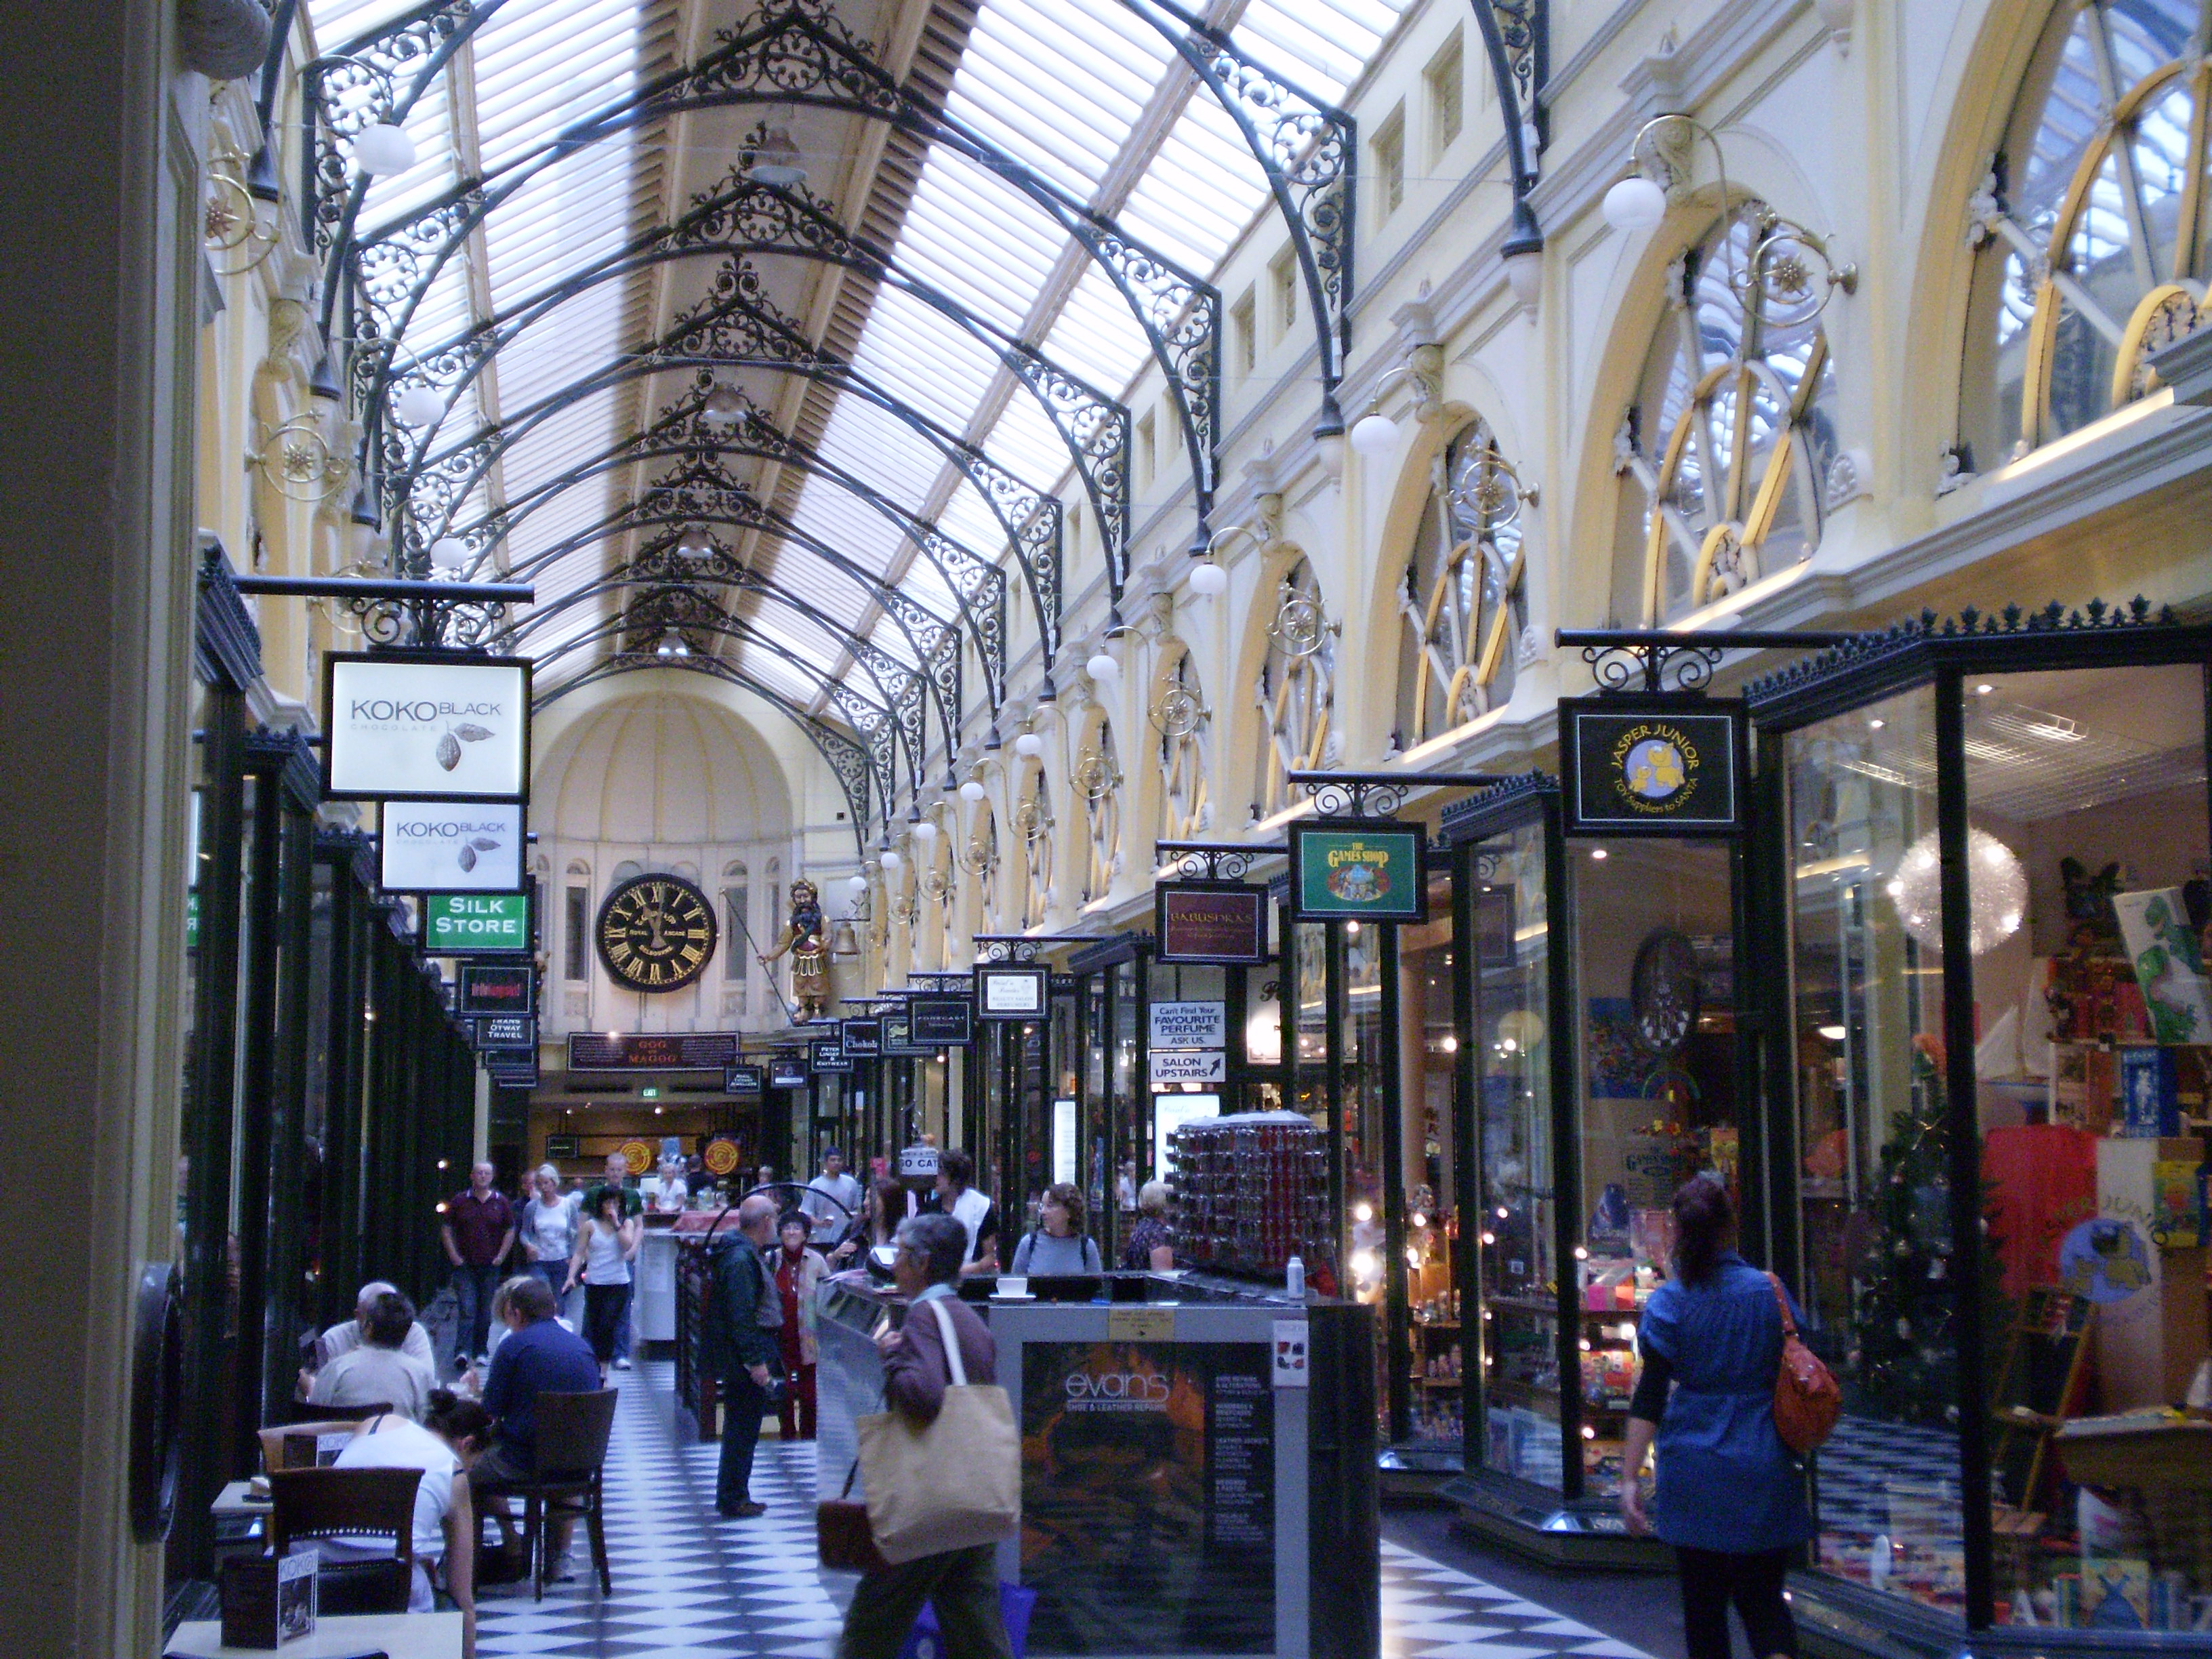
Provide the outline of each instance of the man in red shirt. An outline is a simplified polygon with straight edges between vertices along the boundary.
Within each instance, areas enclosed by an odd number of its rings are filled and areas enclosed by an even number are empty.
[[[484,1363],[491,1304],[502,1266],[515,1243],[518,1217],[508,1199],[493,1188],[494,1168],[488,1161],[471,1167],[470,1187],[447,1201],[441,1229],[442,1244],[453,1267],[452,1281],[459,1306],[454,1364],[457,1370],[465,1366],[471,1356]]]

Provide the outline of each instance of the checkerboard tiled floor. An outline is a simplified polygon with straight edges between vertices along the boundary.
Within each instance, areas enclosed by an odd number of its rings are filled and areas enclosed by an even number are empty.
[[[723,1522],[711,1507],[718,1448],[680,1437],[675,1427],[672,1366],[650,1362],[617,1377],[623,1387],[606,1474],[606,1524],[615,1593],[601,1597],[580,1536],[573,1552],[578,1576],[534,1602],[527,1584],[489,1590],[479,1596],[479,1653],[484,1656],[572,1656],[574,1659],[830,1659],[852,1579],[817,1569],[813,1536],[813,1446],[763,1441],[751,1490],[769,1512],[750,1521]],[[1468,1575],[1387,1542],[1382,1551],[1382,1659],[1547,1659],[1568,1654],[1598,1659],[1645,1659],[1638,1650]]]

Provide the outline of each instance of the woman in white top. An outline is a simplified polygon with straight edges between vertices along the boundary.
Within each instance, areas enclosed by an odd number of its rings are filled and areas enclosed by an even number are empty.
[[[624,1219],[620,1196],[603,1187],[599,1207],[582,1227],[569,1266],[567,1286],[582,1282],[586,1293],[586,1332],[600,1367],[603,1383],[631,1293],[631,1261],[637,1251],[641,1231],[641,1218]]]
[[[463,1655],[474,1659],[476,1624],[473,1585],[476,1524],[466,1474],[492,1438],[492,1419],[481,1405],[440,1388],[432,1394],[425,1420],[420,1425],[394,1413],[366,1420],[335,1461],[339,1468],[421,1468],[424,1474],[416,1491],[413,1527],[415,1577],[409,1611],[426,1613],[433,1609],[430,1569],[442,1562],[447,1592],[464,1616]],[[334,1563],[374,1554],[374,1547],[340,1540],[320,1540],[319,1552]]]
[[[577,1240],[581,1194],[560,1192],[558,1170],[550,1163],[539,1166],[533,1177],[535,1194],[523,1206],[520,1233],[527,1249],[531,1271],[539,1275],[559,1298]]]

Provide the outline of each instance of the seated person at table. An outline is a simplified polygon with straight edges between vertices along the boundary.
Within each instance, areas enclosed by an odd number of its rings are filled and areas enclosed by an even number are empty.
[[[363,1342],[338,1356],[313,1376],[307,1399],[314,1405],[341,1407],[383,1403],[412,1420],[421,1421],[437,1380],[430,1366],[404,1351],[407,1334],[417,1328],[412,1304],[395,1291],[378,1294],[361,1323]]]
[[[1024,1236],[1016,1248],[1012,1270],[1014,1275],[1046,1277],[1095,1274],[1101,1271],[1101,1255],[1097,1244],[1083,1234],[1084,1200],[1078,1187],[1063,1182],[1048,1187],[1040,1200],[1037,1228]]]
[[[511,1334],[504,1318],[515,1292],[526,1279],[537,1276],[534,1273],[517,1275],[504,1281],[495,1293],[491,1304],[492,1328],[489,1334],[488,1354],[494,1358]],[[465,1375],[458,1391],[481,1395],[482,1386],[480,1379],[471,1385],[471,1377]],[[574,1323],[564,1316],[556,1314],[556,1321],[563,1329],[574,1332]]]
[[[408,1611],[424,1613],[433,1610],[430,1574],[442,1561],[447,1592],[464,1616],[464,1654],[473,1655],[475,1644],[474,1559],[476,1525],[467,1475],[490,1439],[490,1418],[480,1405],[437,1388],[431,1395],[421,1424],[392,1413],[367,1419],[335,1461],[338,1468],[421,1468],[424,1475],[416,1490],[413,1523],[414,1582]],[[374,1546],[325,1539],[316,1547],[325,1559],[338,1562],[380,1554]]]
[[[362,1345],[365,1317],[379,1295],[397,1292],[398,1287],[388,1281],[372,1281],[363,1285],[357,1295],[353,1318],[331,1326],[317,1340],[317,1370],[330,1364],[344,1353]],[[401,1351],[418,1359],[434,1372],[435,1363],[428,1333],[419,1321],[411,1327]]]
[[[599,1369],[590,1346],[559,1322],[553,1293],[540,1278],[531,1276],[513,1280],[501,1322],[509,1334],[492,1358],[482,1403],[496,1424],[495,1439],[472,1471],[474,1484],[480,1492],[528,1480],[535,1471],[535,1402],[539,1393],[589,1393],[602,1387]],[[505,1499],[487,1496],[484,1507],[498,1524],[503,1539],[512,1548],[517,1534]],[[556,1561],[565,1553],[567,1522],[556,1526],[552,1556]]]

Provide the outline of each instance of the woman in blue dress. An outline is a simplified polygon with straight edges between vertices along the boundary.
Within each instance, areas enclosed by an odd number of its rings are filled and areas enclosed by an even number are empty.
[[[1759,1659],[1797,1654],[1795,1629],[1784,1593],[1784,1575],[1811,1532],[1802,1472],[1776,1429],[1771,1410],[1784,1335],[1776,1283],[1737,1255],[1735,1217],[1723,1186],[1702,1176],[1683,1185],[1673,1201],[1677,1235],[1674,1276],[1653,1291],[1638,1328],[1643,1370],[1627,1422],[1620,1503],[1625,1522],[1637,1536],[1656,1533],[1679,1558],[1687,1659],[1729,1659],[1728,1607],[1732,1601]],[[1647,1518],[1637,1477],[1656,1441],[1659,1455],[1655,1515]]]

